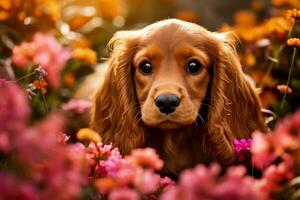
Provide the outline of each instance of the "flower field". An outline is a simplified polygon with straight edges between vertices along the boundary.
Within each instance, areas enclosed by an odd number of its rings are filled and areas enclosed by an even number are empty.
[[[87,1],[85,6],[79,1],[39,0],[0,0],[0,194],[0,200],[42,200],[101,199],[118,200],[159,199],[163,200],[200,199],[230,200],[251,199],[255,200],[280,199],[300,199],[300,59],[299,55],[300,41],[300,2],[296,0],[253,0],[247,10],[240,10],[233,14],[233,22],[229,24],[224,23],[217,27],[217,31],[233,31],[240,39],[239,55],[244,71],[251,77],[251,81],[257,86],[269,129],[266,133],[255,131],[251,137],[233,141],[238,163],[225,169],[217,163],[206,165],[200,164],[191,169],[186,169],[177,177],[167,177],[160,172],[164,164],[153,148],[135,149],[128,155],[122,155],[113,144],[103,144],[100,135],[88,128],[89,114],[91,102],[84,99],[76,99],[74,95],[86,76],[97,70],[97,66],[105,61],[105,45],[116,30],[137,27],[139,20],[133,16],[142,11],[137,10],[144,0],[108,0]],[[171,16],[199,23],[197,12],[189,10],[174,11]],[[176,5],[176,0],[155,1],[153,8],[161,8],[161,16],[169,8]]]

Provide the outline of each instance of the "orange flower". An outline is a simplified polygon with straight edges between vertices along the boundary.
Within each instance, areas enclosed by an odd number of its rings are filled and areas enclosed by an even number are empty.
[[[243,60],[246,66],[251,67],[255,65],[256,64],[256,60],[255,56],[251,53],[248,53],[244,55]]]
[[[91,129],[87,128],[84,128],[80,129],[77,133],[77,135],[76,135],[79,140],[84,141],[84,140],[87,141],[92,141],[97,143],[102,141],[102,139],[99,134]]]
[[[280,84],[282,85],[277,85],[277,89],[280,93],[284,93],[291,94],[292,93],[292,89],[287,85],[286,85]]]
[[[97,189],[98,189],[100,193],[104,194],[110,191],[116,187],[118,185],[116,181],[109,177],[105,177],[103,178],[98,179],[95,181],[95,185]]]
[[[255,13],[251,11],[247,10],[241,10],[243,11],[239,11],[235,13],[234,18],[235,21],[237,26],[244,27],[251,27],[255,25],[257,21],[257,19]]]
[[[121,0],[98,0],[98,9],[100,10],[101,16],[105,19],[111,20],[112,19],[117,16],[122,16],[126,13],[124,4],[123,3]]]
[[[18,19],[19,21],[23,21],[26,17],[46,17],[52,21],[54,21],[58,20],[61,16],[61,2],[58,0],[40,0],[32,1],[12,0],[4,0],[0,1],[0,20],[8,20],[13,19],[11,20]]]
[[[280,35],[284,35],[287,34],[290,29],[291,25],[284,17],[273,17],[263,23],[262,26],[263,27],[265,28],[267,36],[268,35],[273,35],[275,33],[280,36]]]
[[[64,83],[67,87],[72,88],[75,86],[76,82],[74,75],[70,73],[68,73],[64,76],[63,81]]]
[[[291,21],[295,19],[299,19],[300,17],[300,10],[294,9],[289,9],[291,10],[287,10],[286,13],[286,18]]]
[[[42,80],[35,80],[33,83],[34,86],[38,89],[39,89],[42,94],[46,94],[47,92],[46,86],[48,85],[46,81],[44,79]]]
[[[75,48],[80,48],[78,47],[83,48],[87,48],[91,47],[91,43],[88,39],[84,38],[81,38],[72,42],[72,47]]]
[[[289,6],[293,7],[300,8],[300,4],[299,0],[272,0],[272,4],[275,6]]]
[[[96,63],[97,59],[97,57],[96,52],[89,48],[77,48],[73,50],[73,58],[76,59],[83,61],[86,64],[92,64]]]
[[[300,39],[298,38],[289,38],[287,41],[287,45],[289,46],[300,47]]]

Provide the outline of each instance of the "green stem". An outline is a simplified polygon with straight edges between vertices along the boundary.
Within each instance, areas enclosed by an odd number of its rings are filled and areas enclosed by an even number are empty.
[[[264,83],[265,79],[269,76],[275,63],[276,62],[272,61],[271,62],[268,67],[267,70],[267,71],[263,77],[260,85],[260,88],[263,90]],[[274,53],[274,58],[277,60],[279,60],[279,57],[282,51],[286,45],[281,45],[278,50]],[[287,38],[290,38],[292,36],[295,26],[296,22],[294,21],[289,32],[287,36]],[[276,64],[278,64],[277,62]]]
[[[23,76],[16,80],[18,83],[21,79],[22,80],[31,76],[35,74],[35,72],[32,72],[28,74]]]
[[[268,67],[266,72],[263,77],[261,83],[259,87],[263,90],[265,80],[270,74],[275,64],[279,64],[277,63],[275,63],[272,59]],[[277,60],[279,60],[279,57],[281,53],[285,47],[287,45],[281,45],[278,49],[274,54],[274,58]]]
[[[40,89],[39,87],[39,89],[42,96],[42,99],[43,103],[46,113],[48,113],[48,108],[47,107],[45,95],[43,94],[41,80],[39,79],[38,81]]]
[[[280,109],[280,114],[283,108],[284,103],[286,98],[287,92],[289,85],[290,81],[293,68],[295,60],[295,59],[297,52],[297,47],[294,47],[294,49],[291,63],[290,67],[287,81],[286,86],[287,87],[285,91],[284,92],[283,98],[281,102]]]

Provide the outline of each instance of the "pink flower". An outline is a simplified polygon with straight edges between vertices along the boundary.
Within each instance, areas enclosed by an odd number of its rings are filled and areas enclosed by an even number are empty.
[[[86,149],[86,157],[89,163],[89,174],[92,174],[98,177],[111,176],[113,176],[118,170],[122,161],[122,157],[118,149],[119,148],[113,148],[112,144],[107,145],[103,145],[103,144],[99,142],[100,143],[91,142],[87,148]]]
[[[157,190],[160,182],[160,177],[157,173],[156,175],[152,170],[144,170],[140,168],[141,169],[136,170],[134,180],[134,186],[140,191],[144,194],[148,194],[153,193]]]
[[[71,51],[61,46],[52,34],[36,33],[33,37],[32,42],[25,42],[18,46],[15,46],[13,50],[12,60],[15,65],[19,67],[23,67],[31,62],[36,65],[40,65],[46,70],[48,74],[47,79],[50,85],[54,88],[58,88],[60,83],[60,72],[66,63],[71,57]]]
[[[246,169],[242,166],[238,166],[234,167],[230,167],[227,171],[224,177],[222,182],[218,183],[214,189],[213,196],[215,196],[215,199],[230,200],[250,199],[255,200],[264,199],[268,199],[268,193],[262,190],[258,187],[257,186],[256,180],[249,176],[246,176]]]
[[[244,199],[254,200],[261,199],[267,199],[267,195],[258,187],[255,180],[251,177],[245,175],[246,169],[242,166],[232,167],[228,169],[226,173],[223,177],[219,177],[220,173],[220,169],[219,165],[214,164],[208,168],[203,165],[199,165],[194,168],[190,170],[186,170],[180,175],[180,179],[178,185],[170,188],[164,193],[162,195],[161,200],[173,200],[190,199],[188,200],[209,199],[235,200]]]
[[[273,146],[273,142],[272,135],[268,134],[264,134],[258,131],[255,131],[252,135],[253,139],[253,143],[251,149],[252,155],[252,159],[255,166],[259,169],[263,169],[270,165],[277,157],[277,156],[275,153]]]
[[[282,162],[277,165],[271,165],[267,168],[265,169],[263,173],[263,177],[258,181],[260,189],[268,193],[272,196],[273,194],[273,196],[280,192],[284,189],[284,187],[291,179],[295,177],[294,168],[294,162],[292,157],[288,155],[284,155],[283,158]]]
[[[126,160],[131,163],[142,166],[146,168],[150,168],[152,169],[159,170],[162,168],[163,164],[163,162],[156,153],[154,149],[150,148],[147,148],[143,149],[133,149],[130,155],[125,157]]]
[[[115,190],[110,193],[108,197],[109,200],[137,200],[139,199],[139,195],[134,190],[127,188],[119,188]]]
[[[161,178],[159,184],[159,188],[165,188],[175,185],[175,182],[173,180],[166,176],[166,177]]]
[[[300,148],[300,145],[298,141],[300,140],[300,108],[296,113],[283,119],[280,123],[278,123],[274,131],[275,142],[278,147],[278,148],[282,148],[283,150],[294,151],[299,148]]]
[[[69,102],[62,105],[62,110],[67,111],[68,111],[80,114],[88,112],[91,106],[91,102],[86,100],[74,100],[74,99],[70,101]]]
[[[98,165],[103,168],[104,172],[103,170],[104,175],[103,173],[102,177],[103,175],[114,176],[116,174],[119,169],[122,162],[122,157],[118,149],[116,148],[112,150],[107,160],[101,160]],[[101,173],[98,174],[101,176]]]
[[[0,102],[0,130],[10,129],[14,129],[16,130],[18,126],[24,124],[29,116],[30,112],[30,109],[28,105],[28,100],[27,96],[15,83],[6,81],[7,80],[1,79],[0,80],[0,97],[1,95]]]
[[[286,91],[287,94],[291,94],[293,92],[291,88],[287,85],[281,84],[282,85],[277,85],[277,87],[276,87],[279,92],[281,93],[285,93]]]
[[[63,144],[67,144],[65,143],[69,140],[70,136],[67,136],[65,133],[61,132],[59,134],[58,132],[57,138],[58,142]]]
[[[5,168],[1,168],[0,177],[0,199],[62,199],[69,200],[78,198],[81,193],[82,186],[86,184],[86,178],[84,172],[84,163],[85,161],[84,148],[80,148],[77,144],[70,145],[62,144],[57,141],[64,125],[64,120],[60,115],[56,114],[49,115],[48,117],[34,126],[28,127],[25,120],[29,117],[29,110],[25,95],[16,85],[0,80],[0,92],[2,96],[0,106],[1,110],[0,115],[1,123],[0,136],[6,140],[1,146],[0,151],[5,153],[6,157],[13,158],[13,162],[7,162]],[[5,177],[1,176],[8,173],[18,175]],[[10,113],[5,111],[9,105]],[[6,124],[1,124],[3,120]]]
[[[163,194],[161,199],[164,200],[173,200],[188,199],[192,200],[201,199],[207,199],[212,198],[211,195],[213,188],[214,190],[215,182],[215,177],[219,174],[220,170],[220,169],[219,165],[215,164],[208,168],[203,165],[199,165],[197,166],[193,169],[188,169],[182,172],[180,175],[178,186],[170,189],[165,193]]]
[[[237,140],[237,139],[233,141],[235,151],[238,157],[239,161],[244,161],[245,159],[245,155],[246,153],[250,153],[250,149],[252,144],[252,139],[245,139]]]
[[[8,173],[6,173],[0,172],[0,199],[11,200],[19,199],[26,200],[37,200],[41,199],[38,192],[34,186],[29,183],[25,181],[20,180],[16,177],[15,176]]]
[[[29,64],[33,58],[37,51],[37,47],[36,43],[32,42],[23,42],[18,46],[14,46],[12,56],[12,61],[15,65],[19,67],[23,67]]]
[[[272,134],[264,134],[257,131],[253,133],[253,144],[251,150],[253,157],[254,164],[259,168],[265,168],[273,163],[276,159],[281,158],[288,152],[292,155],[297,153],[300,149],[299,138],[300,140],[300,110],[293,115],[285,118],[283,121],[279,122]]]
[[[92,160],[91,164],[95,166],[93,175],[100,178],[96,182],[96,186],[100,193],[106,195],[107,193],[109,197],[113,193],[121,188],[134,188],[143,198],[150,199],[157,199],[159,194],[166,188],[174,183],[172,180],[166,177],[162,179],[159,175],[155,173],[153,168],[145,168],[145,166],[149,166],[149,162],[139,162],[136,156],[141,154],[138,154],[144,150],[142,149],[137,149],[137,151],[132,151],[132,154],[126,157],[131,159],[123,159],[120,154],[117,148],[113,149],[111,145],[106,145],[91,143],[87,149],[88,157]],[[158,156],[155,151],[150,149],[151,148],[146,148],[144,151],[151,153],[153,160],[157,160]],[[151,165],[153,165],[152,160],[150,161]],[[145,161],[144,157],[141,161]]]

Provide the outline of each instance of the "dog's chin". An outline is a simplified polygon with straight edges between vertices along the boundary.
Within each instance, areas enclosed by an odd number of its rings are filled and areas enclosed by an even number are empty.
[[[149,121],[147,120],[143,120],[144,122],[147,126],[156,128],[164,130],[170,130],[182,128],[193,124],[194,123],[196,119],[182,120],[178,121],[180,120],[173,121],[175,120],[164,119],[166,120],[157,120],[159,121],[153,120]]]
[[[168,121],[164,122],[163,122],[157,125],[156,127],[160,129],[167,130],[177,129],[183,127],[183,125],[180,125],[180,124]]]

